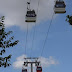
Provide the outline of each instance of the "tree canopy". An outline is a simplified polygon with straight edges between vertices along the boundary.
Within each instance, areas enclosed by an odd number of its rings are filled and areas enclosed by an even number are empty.
[[[66,18],[67,16],[66,21],[69,22],[70,25],[72,25],[72,16],[68,15],[67,14]]]
[[[6,67],[11,65],[9,62],[11,58],[12,55],[11,54],[5,57],[3,57],[3,55],[6,51],[6,47],[7,48],[13,47],[18,44],[19,40],[13,41],[15,42],[11,41],[14,39],[14,36],[13,36],[9,38],[8,39],[8,35],[9,35],[14,32],[10,31],[6,32],[5,30],[5,26],[4,22],[5,18],[3,15],[0,19],[0,67]]]

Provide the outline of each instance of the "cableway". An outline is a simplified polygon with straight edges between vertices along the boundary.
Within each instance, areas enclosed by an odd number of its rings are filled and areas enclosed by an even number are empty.
[[[38,12],[39,4],[40,4],[40,0],[38,0],[37,15],[34,9],[32,10],[30,9],[30,5],[31,1],[31,0],[30,1],[30,2],[27,2],[28,6],[27,4],[27,11],[26,18],[25,22],[30,23],[34,22],[35,24],[33,35],[32,42],[31,50],[30,57],[32,57],[32,51],[34,43],[35,35],[36,28],[36,24]],[[54,8],[54,12],[52,16],[51,22],[50,22],[46,36],[44,42],[42,50],[41,55],[42,56],[45,46],[49,33],[51,26],[54,14],[62,14],[66,13],[65,6],[66,8],[65,2],[62,0],[56,0],[55,3]],[[27,42],[28,28],[27,26],[27,32],[26,39],[26,43],[25,48],[26,48]],[[27,49],[25,49],[25,50],[26,50]]]
[[[35,35],[36,29],[36,25],[38,14],[38,7],[39,9],[40,0],[38,0],[37,15],[36,12],[33,8],[33,10],[30,9],[30,6],[31,0],[28,2],[27,3],[27,12],[25,18],[25,22],[27,22],[27,29],[26,38],[25,51],[25,55],[26,53],[27,44],[28,32],[28,23],[34,23],[35,25],[33,34],[32,43],[31,50],[30,57],[32,57],[32,51],[34,43]],[[49,32],[51,27],[54,15],[55,14],[62,14],[66,13],[65,6],[66,8],[65,2],[62,0],[56,0],[55,3],[54,8],[54,12],[52,16],[52,19],[51,20],[48,28],[47,31],[44,42],[41,54],[42,57],[44,51],[47,40],[48,36],[49,36]],[[37,69],[41,69],[40,70],[42,72],[42,67],[37,67]],[[27,71],[27,69],[24,71],[23,69],[24,72]],[[38,70],[38,71],[39,71],[39,70]]]
[[[31,49],[30,58],[32,55],[32,50],[34,43],[35,36],[36,26],[36,22],[35,25],[33,34],[32,45]],[[37,16],[38,14],[38,10],[40,2],[40,0],[38,0],[38,4],[37,11]],[[37,18],[36,19],[37,21]]]
[[[54,15],[54,14],[53,12],[52,18],[47,31],[46,37],[44,43],[42,50],[41,55],[42,56],[45,46],[49,33],[51,26]]]

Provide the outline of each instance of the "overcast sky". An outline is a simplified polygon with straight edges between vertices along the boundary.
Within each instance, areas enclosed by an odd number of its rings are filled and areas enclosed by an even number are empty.
[[[27,8],[27,1],[30,1],[28,0],[0,0],[0,10],[1,8],[0,14],[5,15],[6,16],[5,21],[6,27],[13,26],[15,25],[20,27],[26,29],[27,22],[26,24],[25,21],[24,22]],[[37,20],[37,25],[39,21],[40,23],[42,20],[46,20],[51,19],[51,17],[53,12],[54,0],[40,0],[39,4],[39,5],[38,7],[38,2],[39,0],[31,0],[31,9],[35,9],[36,12],[38,15]],[[30,28],[34,26],[34,24],[30,24],[29,27]],[[37,8],[38,10],[38,14],[37,12]]]
[[[31,0],[31,9],[35,9],[35,10],[37,14],[37,17],[36,27],[34,40],[33,47],[32,46],[33,32],[34,34],[35,23],[28,23],[28,33],[27,40],[26,51],[26,55],[25,52],[26,37],[27,29],[27,23],[25,21],[25,17],[27,9],[27,4],[26,4],[28,0],[0,0],[0,16],[5,16],[5,23],[6,31],[8,31],[12,30],[13,32],[14,33],[9,36],[15,36],[14,40],[19,40],[18,46],[17,44],[15,47],[8,49],[7,48],[7,53],[5,55],[7,56],[8,54],[12,54],[11,63],[12,65],[10,67],[6,68],[0,68],[0,72],[21,72],[22,68],[22,63],[23,65],[24,59],[22,58],[26,57],[30,57],[30,55],[33,57],[40,57],[39,59],[41,62],[41,64],[43,68],[43,72],[66,72],[70,71],[71,72],[72,70],[72,39],[72,28],[69,24],[69,23],[65,21],[66,17],[68,14],[72,15],[72,4],[71,0],[64,0],[66,4],[66,13],[64,14],[54,14],[51,27],[49,33],[43,52],[42,57],[41,54],[43,46],[47,33],[47,31],[49,27],[49,25],[51,21],[54,10],[53,11],[54,7],[54,1],[56,0],[40,0],[39,6],[38,7],[38,2],[39,0]],[[30,67],[28,67],[28,71],[30,71]],[[34,71],[36,71],[35,69],[35,65],[34,67]],[[38,13],[37,13],[37,9],[38,9]],[[31,51],[32,49],[32,53]]]

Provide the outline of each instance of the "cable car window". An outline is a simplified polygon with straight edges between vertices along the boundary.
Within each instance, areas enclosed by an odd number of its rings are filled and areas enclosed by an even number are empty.
[[[33,9],[32,13],[35,14],[35,11]]]
[[[36,15],[34,11],[27,11],[27,12],[26,16],[29,17],[35,17]]]
[[[56,2],[55,7],[63,7],[64,8],[66,6],[64,2]]]
[[[37,70],[42,70],[42,68],[40,67],[38,67]]]
[[[56,7],[64,7],[64,5],[62,4],[56,4]]]
[[[27,14],[30,14],[31,12],[32,11],[27,11]]]
[[[36,17],[36,14],[28,14],[25,16],[30,17]]]
[[[65,5],[63,4],[56,4],[56,7],[65,7]]]

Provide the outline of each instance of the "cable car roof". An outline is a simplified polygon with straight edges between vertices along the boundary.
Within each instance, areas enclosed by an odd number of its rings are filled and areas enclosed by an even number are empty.
[[[60,8],[58,7],[65,8],[66,6],[64,2],[65,1],[56,1],[55,7],[56,7]]]
[[[64,3],[64,1],[56,1],[56,3]]]
[[[64,4],[65,6],[65,2],[63,1],[56,1],[56,4]]]

